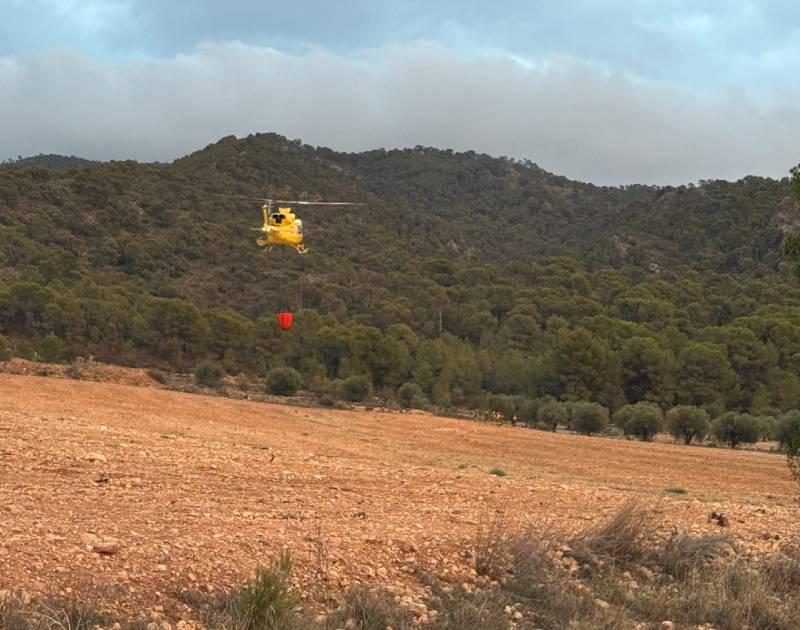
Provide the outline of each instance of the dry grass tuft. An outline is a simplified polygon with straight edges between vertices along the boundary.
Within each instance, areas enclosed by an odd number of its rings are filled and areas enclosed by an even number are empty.
[[[360,630],[385,630],[388,626],[395,630],[409,630],[415,626],[415,618],[412,612],[398,604],[391,594],[384,590],[372,591],[363,587],[351,587],[345,594],[342,604],[328,619],[325,627],[331,630],[345,627]]]
[[[648,541],[655,529],[655,509],[641,506],[637,501],[629,501],[613,516],[602,524],[590,526],[578,534],[570,543],[572,556],[581,563],[596,564],[598,560],[624,565],[640,564],[646,562],[652,554]]]
[[[731,536],[725,535],[712,535],[697,537],[692,537],[680,530],[675,530],[658,553],[658,561],[661,568],[665,573],[677,578],[683,578],[695,571],[703,568],[713,559],[723,555],[726,547],[732,545],[733,540]]]

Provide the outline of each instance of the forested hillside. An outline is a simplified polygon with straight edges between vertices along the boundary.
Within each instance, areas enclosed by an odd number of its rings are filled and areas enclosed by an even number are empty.
[[[733,183],[716,181],[687,186],[606,188],[569,181],[527,162],[424,148],[343,154],[266,134],[239,140],[231,137],[169,164],[114,162],[55,169],[29,164],[0,166],[0,332],[17,355],[62,360],[89,355],[120,363],[186,370],[204,361],[259,376],[282,364],[299,370],[307,387],[332,392],[343,379],[363,378],[376,393],[439,406],[480,404],[490,394],[542,401],[548,397],[596,401],[612,409],[637,401],[705,406],[714,416],[727,408],[768,413],[800,407],[800,292],[782,259],[781,241],[798,225],[798,204],[789,197],[789,182],[752,177]],[[234,195],[357,201],[366,207],[303,210],[309,256],[286,249],[263,254],[252,241],[261,218],[258,203],[239,200]],[[297,325],[287,334],[276,329],[273,312],[286,306],[297,312]]]

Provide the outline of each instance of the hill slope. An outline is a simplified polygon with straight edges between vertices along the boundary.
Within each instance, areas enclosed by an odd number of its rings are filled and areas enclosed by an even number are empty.
[[[781,238],[798,222],[798,207],[787,200],[788,182],[753,177],[737,182],[705,182],[702,186],[606,188],[583,184],[552,175],[529,163],[522,163],[471,153],[456,153],[425,148],[346,154],[305,146],[268,133],[241,139],[228,138],[171,164],[157,165],[117,162],[61,171],[4,167],[0,179],[0,221],[17,235],[58,250],[68,249],[92,266],[143,278],[149,289],[157,289],[165,273],[184,294],[203,303],[198,278],[249,297],[246,284],[264,279],[247,271],[265,265],[252,245],[249,228],[259,224],[258,204],[225,198],[223,194],[341,199],[368,202],[367,210],[312,209],[305,212],[309,243],[317,255],[301,262],[294,256],[272,256],[291,272],[329,270],[334,263],[352,262],[362,269],[383,271],[416,257],[468,259],[474,263],[540,260],[545,256],[570,255],[592,268],[608,264],[636,275],[688,267],[705,271],[762,273],[779,268]],[[0,264],[18,268],[21,262],[6,255]]]
[[[611,408],[638,400],[705,405],[714,415],[726,407],[745,410],[791,409],[800,405],[800,294],[781,262],[780,240],[798,224],[798,205],[787,197],[788,182],[751,177],[735,182],[705,182],[698,186],[605,188],[566,180],[529,163],[426,148],[346,154],[263,133],[240,139],[229,137],[170,164],[115,162],[65,169],[0,167],[0,334],[13,338],[16,354],[57,359],[89,354],[124,363],[186,369],[205,359],[256,375],[285,364],[300,370],[308,386],[331,393],[339,380],[366,375],[369,386],[392,397],[404,382],[409,399],[442,405],[486,402],[487,391],[542,400],[543,396],[595,400]],[[260,223],[259,205],[236,196],[342,200],[366,203],[365,208],[309,209],[303,212],[311,254],[305,257],[283,248],[265,255],[254,245],[252,228]],[[281,336],[271,318],[276,310],[288,307],[301,312],[295,332]]]

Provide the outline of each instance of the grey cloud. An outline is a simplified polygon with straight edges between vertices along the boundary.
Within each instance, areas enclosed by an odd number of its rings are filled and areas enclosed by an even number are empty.
[[[0,155],[9,156],[42,152],[69,153],[103,159],[169,160],[229,134],[243,135],[258,131],[273,131],[344,151],[420,144],[529,158],[551,171],[596,183],[679,183],[709,178],[737,178],[751,173],[781,177],[800,159],[800,108],[795,93],[771,102],[755,101],[742,94],[703,98],[658,84],[639,82],[619,73],[607,73],[565,57],[542,57],[525,64],[501,54],[464,58],[439,45],[423,43],[377,48],[346,56],[315,47],[297,55],[238,43],[207,43],[190,53],[168,59],[107,64],[76,53],[52,53],[0,60]]]
[[[80,0],[0,0],[0,54],[27,53],[52,47],[72,47],[102,58],[166,57],[193,50],[200,42],[239,40],[252,45],[269,46],[297,54],[314,45],[345,54],[365,48],[429,40],[466,53],[497,50],[524,56],[563,54],[650,79],[699,88],[744,85],[766,90],[789,84],[798,87],[796,77],[785,69],[800,62],[800,5],[794,0],[670,0],[570,0],[501,0],[491,3],[479,0],[340,0],[333,4],[328,0],[228,0]]]

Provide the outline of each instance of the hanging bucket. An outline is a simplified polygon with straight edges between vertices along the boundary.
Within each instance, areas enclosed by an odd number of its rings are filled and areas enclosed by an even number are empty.
[[[293,314],[288,311],[283,311],[278,313],[277,318],[277,322],[281,329],[286,330],[290,329],[292,325],[293,319]]]

